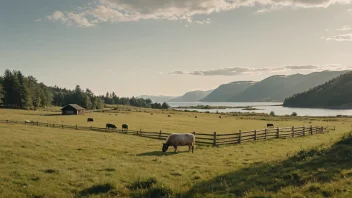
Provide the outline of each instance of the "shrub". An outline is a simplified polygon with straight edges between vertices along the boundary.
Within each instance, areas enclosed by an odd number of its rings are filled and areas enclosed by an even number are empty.
[[[157,180],[154,178],[150,178],[142,180],[139,179],[128,186],[126,187],[133,190],[142,189],[148,189],[153,185],[157,183]]]
[[[298,113],[294,112],[290,115],[293,116],[297,116],[297,114]]]
[[[270,116],[275,116],[275,112],[273,111],[271,111],[270,114]]]

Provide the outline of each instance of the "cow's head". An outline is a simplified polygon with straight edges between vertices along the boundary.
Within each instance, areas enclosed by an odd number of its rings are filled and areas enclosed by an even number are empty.
[[[168,145],[165,143],[163,143],[162,151],[165,152],[168,150],[169,145]]]

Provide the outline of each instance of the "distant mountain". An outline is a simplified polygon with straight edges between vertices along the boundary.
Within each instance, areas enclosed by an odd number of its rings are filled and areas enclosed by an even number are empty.
[[[152,100],[155,104],[155,102],[157,103],[161,103],[169,101],[171,99],[176,98],[176,96],[161,96],[163,95],[158,96],[146,95],[140,95],[142,96],[138,96],[138,98],[148,99],[148,98]]]
[[[238,82],[234,82],[227,84],[223,84],[213,91],[207,96],[200,101],[205,102],[227,102],[230,98],[234,97],[238,94],[242,92],[254,84],[256,83],[253,81],[236,81]]]
[[[197,102],[204,98],[214,90],[210,90],[208,91],[194,91],[188,92],[182,96],[175,98],[172,99],[167,102]]]
[[[284,101],[288,97],[301,92],[306,91],[314,87],[324,83],[330,80],[343,74],[347,73],[347,71],[323,71],[321,72],[317,72],[306,75],[298,74],[286,76],[280,75],[272,76],[254,84],[242,92],[232,97],[227,101],[231,102],[244,102],[277,101]]]
[[[352,109],[352,72],[348,72],[321,85],[315,87],[305,92],[293,95],[292,97],[287,98],[284,102],[284,106],[289,107],[297,107],[330,108],[341,108]]]

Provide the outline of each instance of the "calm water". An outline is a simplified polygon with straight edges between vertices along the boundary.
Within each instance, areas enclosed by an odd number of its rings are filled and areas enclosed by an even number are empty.
[[[200,105],[219,106],[237,107],[242,106],[249,106],[254,107],[261,110],[254,110],[256,111],[250,110],[251,111],[246,110],[242,110],[242,108],[215,109],[198,109],[195,111],[204,112],[208,111],[213,113],[217,112],[246,112],[269,113],[273,110],[276,115],[289,115],[293,112],[296,112],[300,116],[325,116],[348,115],[352,115],[352,110],[346,110],[324,109],[300,108],[291,108],[279,106],[271,106],[274,105],[280,105],[283,103],[265,102],[226,102],[222,103],[216,102],[172,102],[168,103],[171,107],[194,106]],[[188,110],[194,110],[193,108]],[[183,108],[179,110],[184,110]]]

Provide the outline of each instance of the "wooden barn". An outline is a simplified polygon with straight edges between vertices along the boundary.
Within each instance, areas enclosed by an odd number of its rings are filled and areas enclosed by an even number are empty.
[[[67,105],[61,109],[62,113],[62,115],[76,115],[83,114],[85,111],[86,110],[82,107],[76,104],[70,104],[68,105]]]

